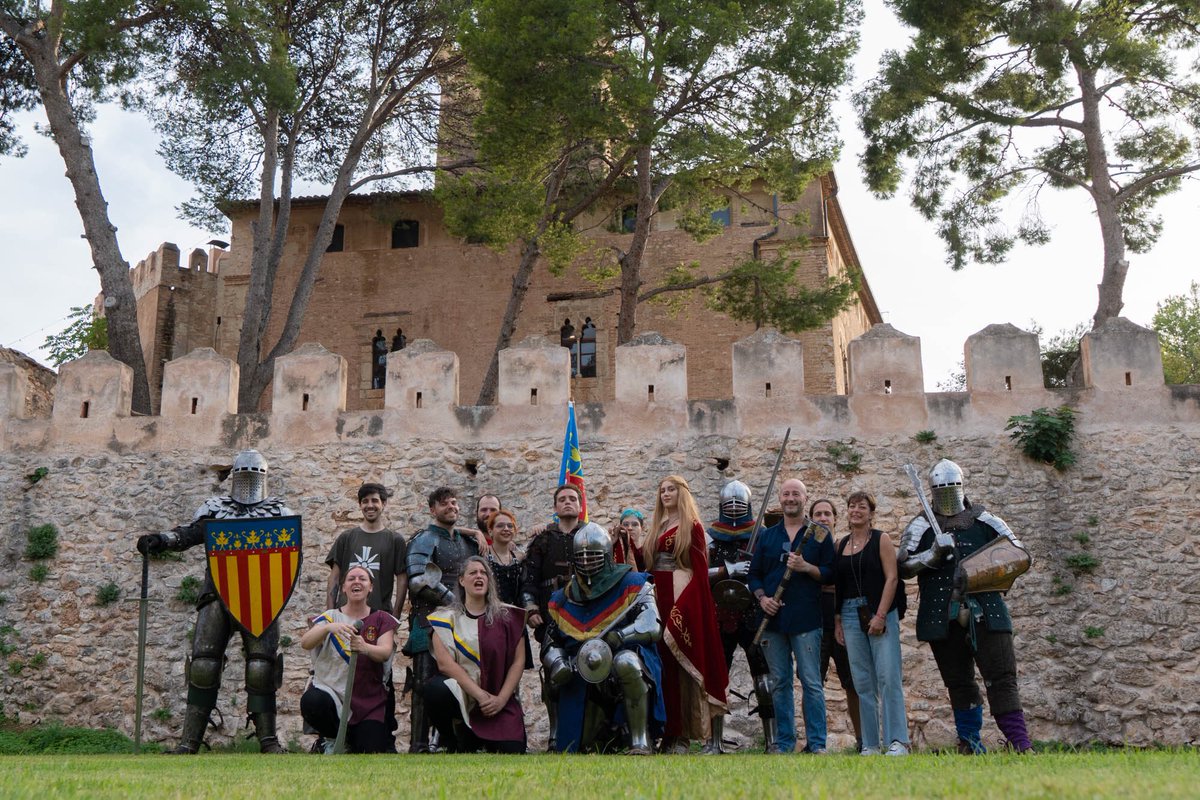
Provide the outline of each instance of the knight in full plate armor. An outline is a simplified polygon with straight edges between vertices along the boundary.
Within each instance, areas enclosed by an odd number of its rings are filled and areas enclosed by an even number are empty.
[[[938,536],[923,514],[913,518],[904,530],[897,555],[900,574],[905,578],[916,576],[921,591],[916,626],[917,639],[929,643],[949,694],[961,753],[970,754],[985,753],[982,741],[982,699],[975,675],[976,667],[984,679],[990,711],[1009,745],[1018,752],[1030,751],[1031,745],[1019,696],[1010,614],[1000,590],[965,594],[955,585],[958,563],[1000,536],[1024,550],[1005,521],[965,498],[962,468],[945,458],[930,470],[931,507],[942,533]]]
[[[612,538],[601,526],[590,522],[574,533],[572,545],[574,574],[567,586],[555,592],[549,603],[542,659],[548,682],[558,690],[559,704],[555,745],[559,752],[601,751],[625,745],[631,755],[650,755],[653,736],[662,729],[666,716],[661,687],[662,666],[655,645],[663,632],[648,574],[633,571],[628,564],[614,564]]]
[[[776,723],[769,682],[769,668],[760,646],[753,641],[761,620],[761,610],[747,586],[750,556],[746,549],[753,532],[755,522],[751,502],[751,490],[743,482],[735,480],[724,485],[719,496],[719,517],[707,529],[709,541],[709,577],[716,606],[718,626],[728,670],[739,645],[744,652],[753,682],[757,708],[763,727],[765,750],[770,753],[776,741]],[[712,740],[705,747],[705,752],[720,753],[724,717],[714,716]]]
[[[205,582],[198,600],[191,654],[185,672],[188,684],[187,702],[180,744],[171,752],[175,754],[195,754],[200,747],[218,697],[226,647],[237,624],[220,599],[210,571],[206,570]],[[191,522],[166,532],[143,535],[138,539],[137,548],[143,554],[185,550],[203,542],[206,519],[248,519],[291,516],[293,512],[278,497],[266,497],[268,464],[258,451],[251,449],[237,453],[230,471],[231,495],[208,498],[196,512]],[[282,685],[283,657],[278,652],[279,633],[277,619],[257,638],[240,629],[244,655],[248,713],[255,728],[261,751],[267,753],[284,753],[276,735],[276,691]]]
[[[430,612],[452,602],[462,568],[468,558],[479,553],[478,539],[472,534],[460,531],[454,524],[459,516],[457,498],[451,489],[442,486],[429,495],[429,507],[434,520],[409,541],[406,559],[406,570],[409,580],[409,597],[411,606],[410,637],[402,652],[412,658],[413,686],[410,722],[410,753],[429,753],[430,721],[425,712],[422,688],[437,672],[437,665],[430,648],[431,627],[427,617]]]

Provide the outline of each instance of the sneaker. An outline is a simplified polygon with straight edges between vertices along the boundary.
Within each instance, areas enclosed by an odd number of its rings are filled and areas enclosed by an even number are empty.
[[[875,756],[880,755],[880,751],[878,748],[870,747],[863,747],[861,751],[860,750],[860,755],[865,756]]]
[[[823,748],[817,748],[807,751],[810,755],[817,755],[819,756],[828,755],[827,749],[822,747]]]
[[[908,746],[898,740],[894,740],[889,747],[886,753],[889,756],[905,756],[909,754],[909,750]]]

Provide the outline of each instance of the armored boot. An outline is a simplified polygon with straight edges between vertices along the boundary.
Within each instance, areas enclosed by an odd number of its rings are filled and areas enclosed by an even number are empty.
[[[547,752],[557,752],[557,746],[558,708],[558,702],[557,698],[552,696],[548,698],[546,704],[549,727],[547,743]]]
[[[1027,753],[1032,751],[1032,745],[1028,734],[1023,711],[1018,709],[995,716],[997,725],[1006,738],[1009,747],[1019,753]]]
[[[718,755],[723,753],[722,745],[725,715],[715,715],[711,717],[711,738],[702,749],[702,753],[706,755]]]
[[[982,705],[976,705],[964,710],[954,709],[955,726],[958,738],[958,753],[965,755],[977,755],[986,753],[986,749],[982,743],[981,734],[983,715]]]
[[[188,704],[185,711],[181,740],[178,746],[172,750],[165,752],[169,754],[184,755],[196,754],[199,750],[208,725],[211,709],[191,704]]]
[[[623,701],[630,733],[630,755],[651,755],[652,747],[649,736],[649,717],[650,697],[649,688],[642,676],[642,662],[633,651],[620,651],[614,659],[613,670],[622,689]]]
[[[276,712],[253,712],[251,716],[260,748],[260,752],[270,754],[283,754],[287,751],[281,746],[276,735]]]
[[[414,687],[412,693],[410,721],[410,742],[409,753],[430,753],[430,732],[431,722],[427,715],[425,707],[424,689],[434,671],[434,660],[432,654],[424,651],[413,656]]]
[[[764,753],[773,753],[777,751],[777,726],[767,674],[754,675],[754,690],[758,705],[757,710],[763,725],[764,747]]]
[[[414,691],[412,697],[410,720],[410,739],[409,754],[430,753],[429,741],[430,725],[425,712],[423,695],[418,691]]]

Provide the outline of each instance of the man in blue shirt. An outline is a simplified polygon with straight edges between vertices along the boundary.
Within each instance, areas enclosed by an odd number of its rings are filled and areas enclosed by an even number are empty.
[[[779,498],[784,517],[779,523],[762,531],[756,543],[749,571],[749,586],[768,621],[761,643],[771,674],[773,704],[778,727],[778,752],[794,752],[796,742],[792,672],[795,657],[795,672],[802,682],[807,753],[822,754],[826,753],[826,725],[824,691],[820,673],[822,622],[820,599],[821,584],[832,582],[835,550],[832,535],[827,529],[804,518],[808,491],[799,479],[788,479],[780,487]],[[792,573],[779,600],[773,596],[788,572]]]

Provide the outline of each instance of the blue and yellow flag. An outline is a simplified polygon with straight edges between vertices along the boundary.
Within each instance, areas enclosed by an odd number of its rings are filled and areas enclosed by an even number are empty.
[[[573,401],[568,401],[569,414],[564,442],[559,481],[559,485],[570,484],[578,488],[581,499],[581,506],[580,521],[586,523],[588,520],[587,503],[581,459],[575,413]]]

